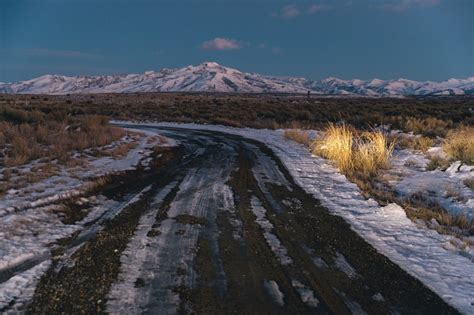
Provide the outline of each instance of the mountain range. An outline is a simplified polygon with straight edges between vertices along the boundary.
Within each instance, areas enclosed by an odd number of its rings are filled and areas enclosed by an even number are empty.
[[[351,95],[379,97],[384,96],[429,95],[474,95],[474,77],[463,79],[452,79],[442,82],[423,81],[423,82],[404,79],[390,80],[343,80],[332,77],[321,80],[311,80],[295,77],[282,77],[263,75],[255,73],[247,73],[211,62],[205,62],[196,66],[190,66],[174,69],[163,69],[159,71],[148,71],[142,74],[109,75],[99,76],[79,76],[45,75],[34,79],[10,83],[0,83],[0,93],[17,94],[63,94],[86,93],[122,93],[172,91],[181,92],[224,92],[247,93],[306,93],[326,95]]]

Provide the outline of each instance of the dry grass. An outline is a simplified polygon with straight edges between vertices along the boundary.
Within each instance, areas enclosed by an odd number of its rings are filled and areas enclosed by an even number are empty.
[[[474,164],[474,127],[463,126],[449,132],[445,140],[443,145],[443,149],[448,156],[454,159],[462,161],[467,164]]]
[[[313,143],[313,153],[320,155],[330,160],[339,168],[341,172],[352,177],[366,178],[376,175],[379,169],[387,169],[390,165],[390,160],[394,147],[395,142],[390,142],[384,134],[378,131],[365,132],[360,133],[346,125],[337,126],[332,124],[325,130],[324,136]]]
[[[435,144],[434,140],[430,138],[423,136],[417,136],[415,137],[405,137],[398,139],[397,143],[400,147],[414,150],[418,150],[424,152],[424,153]]]
[[[454,234],[464,234],[474,235],[474,219],[470,219],[462,214],[452,214],[445,210],[441,205],[434,201],[428,199],[422,191],[419,191],[414,193],[406,199],[404,201],[408,217],[421,219],[428,222],[434,219],[441,226],[434,226],[440,233]]]
[[[426,169],[428,171],[437,170],[435,169],[445,170],[450,166],[451,162],[448,160],[436,155],[435,155],[430,158],[430,162],[427,164]]]
[[[109,174],[99,176],[89,181],[86,185],[85,190],[84,188],[85,193],[90,193],[96,191],[112,182],[113,178],[113,176]]]
[[[446,135],[447,131],[453,124],[451,120],[442,120],[437,118],[431,117],[426,118],[422,119],[418,118],[410,117],[405,121],[404,130],[413,132],[415,134],[419,134],[430,137],[434,137],[438,136],[443,137]]]
[[[7,167],[20,165],[32,160],[42,158],[57,159],[63,162],[67,161],[71,151],[103,146],[121,138],[125,134],[123,130],[109,125],[108,118],[101,116],[86,116],[78,118],[66,118],[58,121],[54,115],[23,111],[19,110],[11,111],[4,110],[2,117],[5,121],[0,121],[0,145],[3,149],[0,155],[3,159],[0,163]]]
[[[134,140],[135,141],[124,143],[122,143],[110,149],[98,152],[98,155],[102,155],[114,157],[112,158],[116,159],[122,158],[124,157],[128,154],[130,150],[134,149],[138,144],[138,141]]]
[[[313,152],[322,156],[332,161],[339,168],[341,172],[346,173],[350,172],[353,168],[353,143],[354,139],[353,131],[346,125],[338,126],[332,124],[325,130],[324,136],[320,139],[316,139],[313,145]]]
[[[284,132],[284,137],[286,138],[302,144],[308,146],[310,145],[310,141],[309,132],[305,130],[297,129],[286,129]]]
[[[464,184],[472,190],[474,191],[474,178],[472,178],[464,180]]]

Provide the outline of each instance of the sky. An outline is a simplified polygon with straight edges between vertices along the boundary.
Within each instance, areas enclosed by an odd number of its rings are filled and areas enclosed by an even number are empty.
[[[99,0],[0,0],[0,82],[10,82],[28,79],[46,74],[83,75],[98,75],[124,73],[141,73],[145,71],[196,65],[205,61],[212,61],[247,72],[304,77],[316,80],[332,76],[344,79],[394,79],[401,78],[440,81],[452,78],[465,78],[474,76],[474,0],[312,0],[302,1],[256,0]]]

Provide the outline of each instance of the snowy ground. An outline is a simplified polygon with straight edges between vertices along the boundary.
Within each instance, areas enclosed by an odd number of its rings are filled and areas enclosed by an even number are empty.
[[[379,251],[396,263],[439,295],[447,302],[464,313],[474,313],[474,263],[470,257],[460,255],[459,248],[454,245],[460,240],[453,236],[442,235],[433,230],[421,227],[407,218],[404,210],[394,203],[383,208],[373,199],[366,200],[355,184],[351,183],[325,160],[311,155],[305,147],[283,138],[283,130],[266,130],[244,129],[210,125],[163,123],[149,123],[143,125],[208,130],[224,132],[239,135],[260,141],[269,146],[282,161],[299,185],[318,199],[332,212],[345,218],[355,230]],[[403,159],[400,155],[396,164],[403,171],[410,171],[414,179],[409,180],[410,176],[405,177],[409,184],[399,184],[409,193],[409,186],[422,182],[429,183],[430,179],[438,184],[463,179],[472,175],[472,170],[454,166],[442,176],[435,171],[425,180],[417,180],[424,176]],[[451,209],[472,215],[472,192],[461,191],[467,197],[466,205]],[[417,189],[423,189],[427,186],[417,186]],[[344,265],[341,257],[341,267]]]
[[[454,162],[446,171],[438,170],[426,171],[427,164],[431,161],[421,152],[414,152],[407,150],[400,150],[395,153],[391,169],[386,174],[391,177],[390,183],[395,187],[396,192],[403,196],[409,197],[413,193],[421,192],[429,200],[437,203],[452,214],[461,214],[470,219],[474,216],[474,192],[464,184],[464,180],[474,178],[474,166],[464,165],[460,161]],[[426,154],[439,154],[441,147],[433,147]]]
[[[89,225],[100,218],[108,209],[116,208],[111,213],[117,213],[125,206],[103,196],[84,198],[78,198],[77,205],[87,204],[90,210],[87,216],[82,220],[73,224],[63,224],[61,215],[62,205],[58,204],[62,199],[81,196],[87,189],[90,179],[112,173],[133,169],[140,163],[145,163],[152,152],[153,147],[157,145],[165,146],[174,145],[172,141],[163,144],[163,138],[158,138],[156,133],[142,132],[141,136],[135,136],[136,145],[124,157],[113,157],[109,156],[95,157],[91,155],[86,157],[87,163],[83,166],[69,168],[64,165],[51,177],[29,184],[17,189],[11,189],[4,195],[0,197],[0,277],[8,275],[17,274],[0,284],[0,312],[5,306],[14,301],[16,306],[21,307],[22,302],[27,300],[33,293],[35,283],[46,270],[49,265],[51,246],[55,241],[69,236],[76,232],[83,230],[89,224],[88,230],[94,229],[97,225]],[[17,175],[11,179],[13,183],[24,173],[28,173],[37,162],[33,162],[17,168]],[[127,137],[119,141],[115,142],[101,149],[110,149],[134,139]],[[33,266],[41,263],[32,269],[27,270],[29,265]],[[27,271],[16,274],[18,269]]]
[[[209,130],[234,134],[261,141],[271,148],[284,164],[298,184],[320,201],[332,212],[345,218],[357,232],[378,250],[422,282],[447,302],[465,314],[474,312],[474,263],[470,257],[463,256],[455,244],[460,240],[453,236],[442,235],[431,229],[417,225],[407,218],[403,209],[394,203],[381,208],[376,201],[364,198],[355,184],[351,183],[325,160],[311,155],[305,147],[284,138],[282,130],[265,130],[243,129],[209,125],[162,123],[151,123],[142,125]],[[93,221],[111,207],[116,207],[118,212],[124,206],[102,197],[78,201],[90,203],[93,209],[83,220],[72,225],[63,224],[57,214],[56,206],[50,202],[72,194],[80,194],[85,179],[111,172],[132,168],[149,155],[153,144],[149,140],[156,132],[145,133],[146,135],[127,156],[119,160],[108,157],[91,160],[87,169],[73,176],[63,171],[49,179],[35,183],[21,190],[24,194],[13,191],[0,198],[0,238],[2,242],[0,249],[0,272],[36,259],[43,262],[34,268],[13,277],[0,285],[0,309],[14,300],[18,305],[32,296],[34,284],[49,265],[49,244],[84,228],[87,223]],[[394,183],[401,193],[411,193],[411,189],[427,189],[422,184],[436,183],[442,190],[444,182],[455,186],[473,174],[472,169],[454,165],[446,172],[434,171],[425,173],[423,169],[427,162],[422,156],[416,157],[402,150],[394,164]],[[448,209],[472,215],[472,191],[461,190],[464,203]],[[133,273],[129,275],[125,272],[119,276],[123,280],[111,289],[109,308],[114,309],[115,292],[120,292],[120,286],[132,286]],[[359,277],[341,253],[337,261],[338,267],[350,277]],[[292,284],[308,302],[317,305],[319,301],[301,283]],[[274,280],[268,280],[266,287],[276,301],[281,301],[281,292]],[[270,237],[266,240],[277,250],[282,261],[286,261],[285,250]],[[453,192],[437,194],[446,200],[438,202],[450,202]],[[253,200],[253,210],[257,216],[261,213],[258,201]],[[142,264],[143,258],[139,252],[129,259]],[[141,222],[146,228],[153,212]],[[406,163],[409,158],[414,158],[413,163]],[[262,227],[267,226],[267,222],[261,220]],[[148,231],[137,230],[137,235]],[[395,171],[404,175],[396,177]],[[375,300],[383,297],[373,296]],[[160,243],[155,246],[166,246]]]

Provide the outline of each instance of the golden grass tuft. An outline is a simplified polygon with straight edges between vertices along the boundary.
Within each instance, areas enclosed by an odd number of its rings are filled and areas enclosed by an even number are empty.
[[[387,169],[390,165],[390,160],[394,147],[395,142],[390,142],[385,134],[378,131],[373,131],[360,133],[346,125],[337,126],[332,124],[326,130],[324,136],[313,143],[313,153],[317,154],[332,161],[340,170],[343,174],[364,178],[376,175],[379,169]]]
[[[320,139],[316,139],[313,145],[313,153],[317,154],[334,162],[337,167],[344,173],[348,172],[352,169],[353,155],[353,133],[347,125],[337,126],[331,123],[326,130],[324,136]]]
[[[284,137],[286,138],[302,144],[308,146],[310,145],[310,140],[308,131],[299,129],[286,129],[284,132]]]
[[[467,164],[474,164],[474,127],[467,126],[463,126],[449,132],[445,140],[443,145],[443,149],[448,156],[454,159],[459,160]]]

